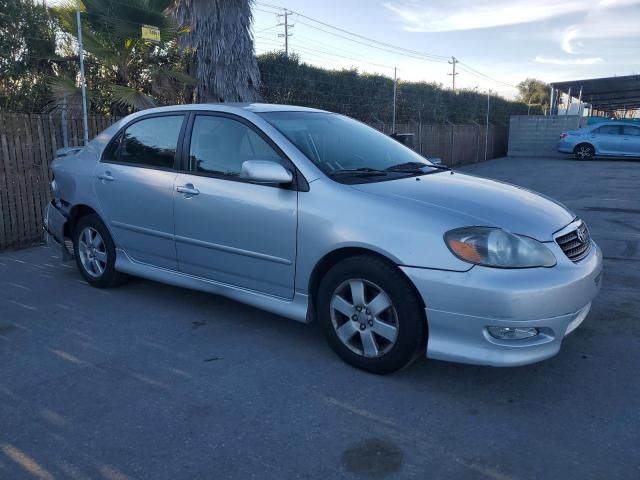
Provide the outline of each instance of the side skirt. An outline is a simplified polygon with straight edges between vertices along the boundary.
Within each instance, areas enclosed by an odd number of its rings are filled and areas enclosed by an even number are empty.
[[[266,295],[262,293],[207,279],[134,261],[122,250],[116,248],[116,258],[115,269],[121,272],[159,282],[219,295],[224,296],[245,304],[307,324],[311,320],[307,317],[308,303],[308,295],[301,294],[296,292],[292,300],[274,296]]]

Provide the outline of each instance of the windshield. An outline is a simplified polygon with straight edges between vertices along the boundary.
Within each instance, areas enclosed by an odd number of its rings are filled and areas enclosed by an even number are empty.
[[[437,168],[423,157],[397,141],[360,122],[341,115],[323,112],[268,112],[258,114],[281,132],[285,136],[326,174],[334,178],[343,177],[337,174],[350,174],[361,177],[368,176],[381,180],[424,173],[421,169],[425,167]]]

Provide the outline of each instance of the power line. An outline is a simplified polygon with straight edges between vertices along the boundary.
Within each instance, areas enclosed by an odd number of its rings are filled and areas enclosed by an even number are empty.
[[[455,69],[457,64],[464,66],[463,71],[470,74],[489,80],[501,85],[513,88],[518,88],[514,85],[494,78],[464,63],[455,57],[449,57],[407,48],[381,41],[338,27],[327,22],[322,21],[293,10],[287,9],[278,5],[260,1],[256,1],[255,3],[269,8],[287,11],[296,15],[297,17],[305,19],[318,25],[313,25],[298,19],[298,23],[325,33],[341,38],[372,48],[416,59],[438,62],[447,62],[453,65],[452,79],[453,89],[455,92],[455,76],[459,74]],[[321,25],[335,31],[327,30],[316,26]],[[342,35],[335,32],[340,32],[346,35]],[[368,42],[359,41],[355,38]]]
[[[347,40],[367,47],[376,49],[397,55],[419,60],[437,62],[445,62],[440,60],[428,60],[422,57],[417,56],[409,54],[403,53],[386,48],[373,45],[342,35],[338,33],[327,30],[305,22],[298,19],[298,24],[304,25],[315,30],[323,32],[333,36]]]
[[[403,54],[399,52],[404,52],[404,54],[409,54],[413,57],[423,58],[432,61],[438,61],[442,62],[447,61],[449,57],[414,50],[373,39],[330,24],[298,12],[258,1],[257,4],[287,11],[307,20],[350,36],[369,42],[370,43],[364,45],[374,48],[379,48],[370,44],[372,43],[381,47],[385,47],[382,49],[391,49],[392,53]],[[356,41],[352,38],[346,37],[347,40]],[[322,31],[320,28],[316,27],[315,28]],[[305,25],[310,26],[309,24],[305,23]]]
[[[497,79],[483,73],[463,62],[458,60],[457,63],[459,63],[466,72],[471,74],[477,76],[484,78],[505,86],[514,88],[518,88],[517,86]]]

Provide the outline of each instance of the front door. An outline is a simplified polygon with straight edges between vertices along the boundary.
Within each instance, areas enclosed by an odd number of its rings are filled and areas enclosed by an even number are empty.
[[[621,153],[625,155],[634,156],[640,157],[640,127],[631,125],[626,125],[622,127],[623,131],[621,147]]]
[[[177,265],[174,240],[173,207],[174,184],[177,173],[174,167],[177,146],[185,114],[147,117],[130,124],[109,144],[96,168],[94,182],[103,217],[113,234],[117,248],[123,249],[133,260],[156,266],[177,270]]]
[[[179,173],[176,179],[175,210],[175,237],[179,268],[183,272],[227,284],[285,298],[292,298],[294,293],[297,217],[297,191],[290,187],[254,184],[239,178],[243,161],[251,160],[269,160],[287,164],[284,156],[264,136],[243,120],[223,115],[198,114],[193,117],[192,133],[187,135],[189,158],[187,172]]]

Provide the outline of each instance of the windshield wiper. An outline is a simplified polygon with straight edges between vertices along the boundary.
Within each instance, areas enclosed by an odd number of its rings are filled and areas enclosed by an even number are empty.
[[[384,170],[394,172],[419,173],[426,173],[421,169],[425,167],[432,168],[439,170],[450,170],[450,168],[445,166],[424,163],[415,161],[411,161],[391,166]]]
[[[362,167],[364,168],[334,170],[328,173],[329,176],[350,175],[359,176],[386,176],[389,172],[382,170],[375,169],[366,167]]]

